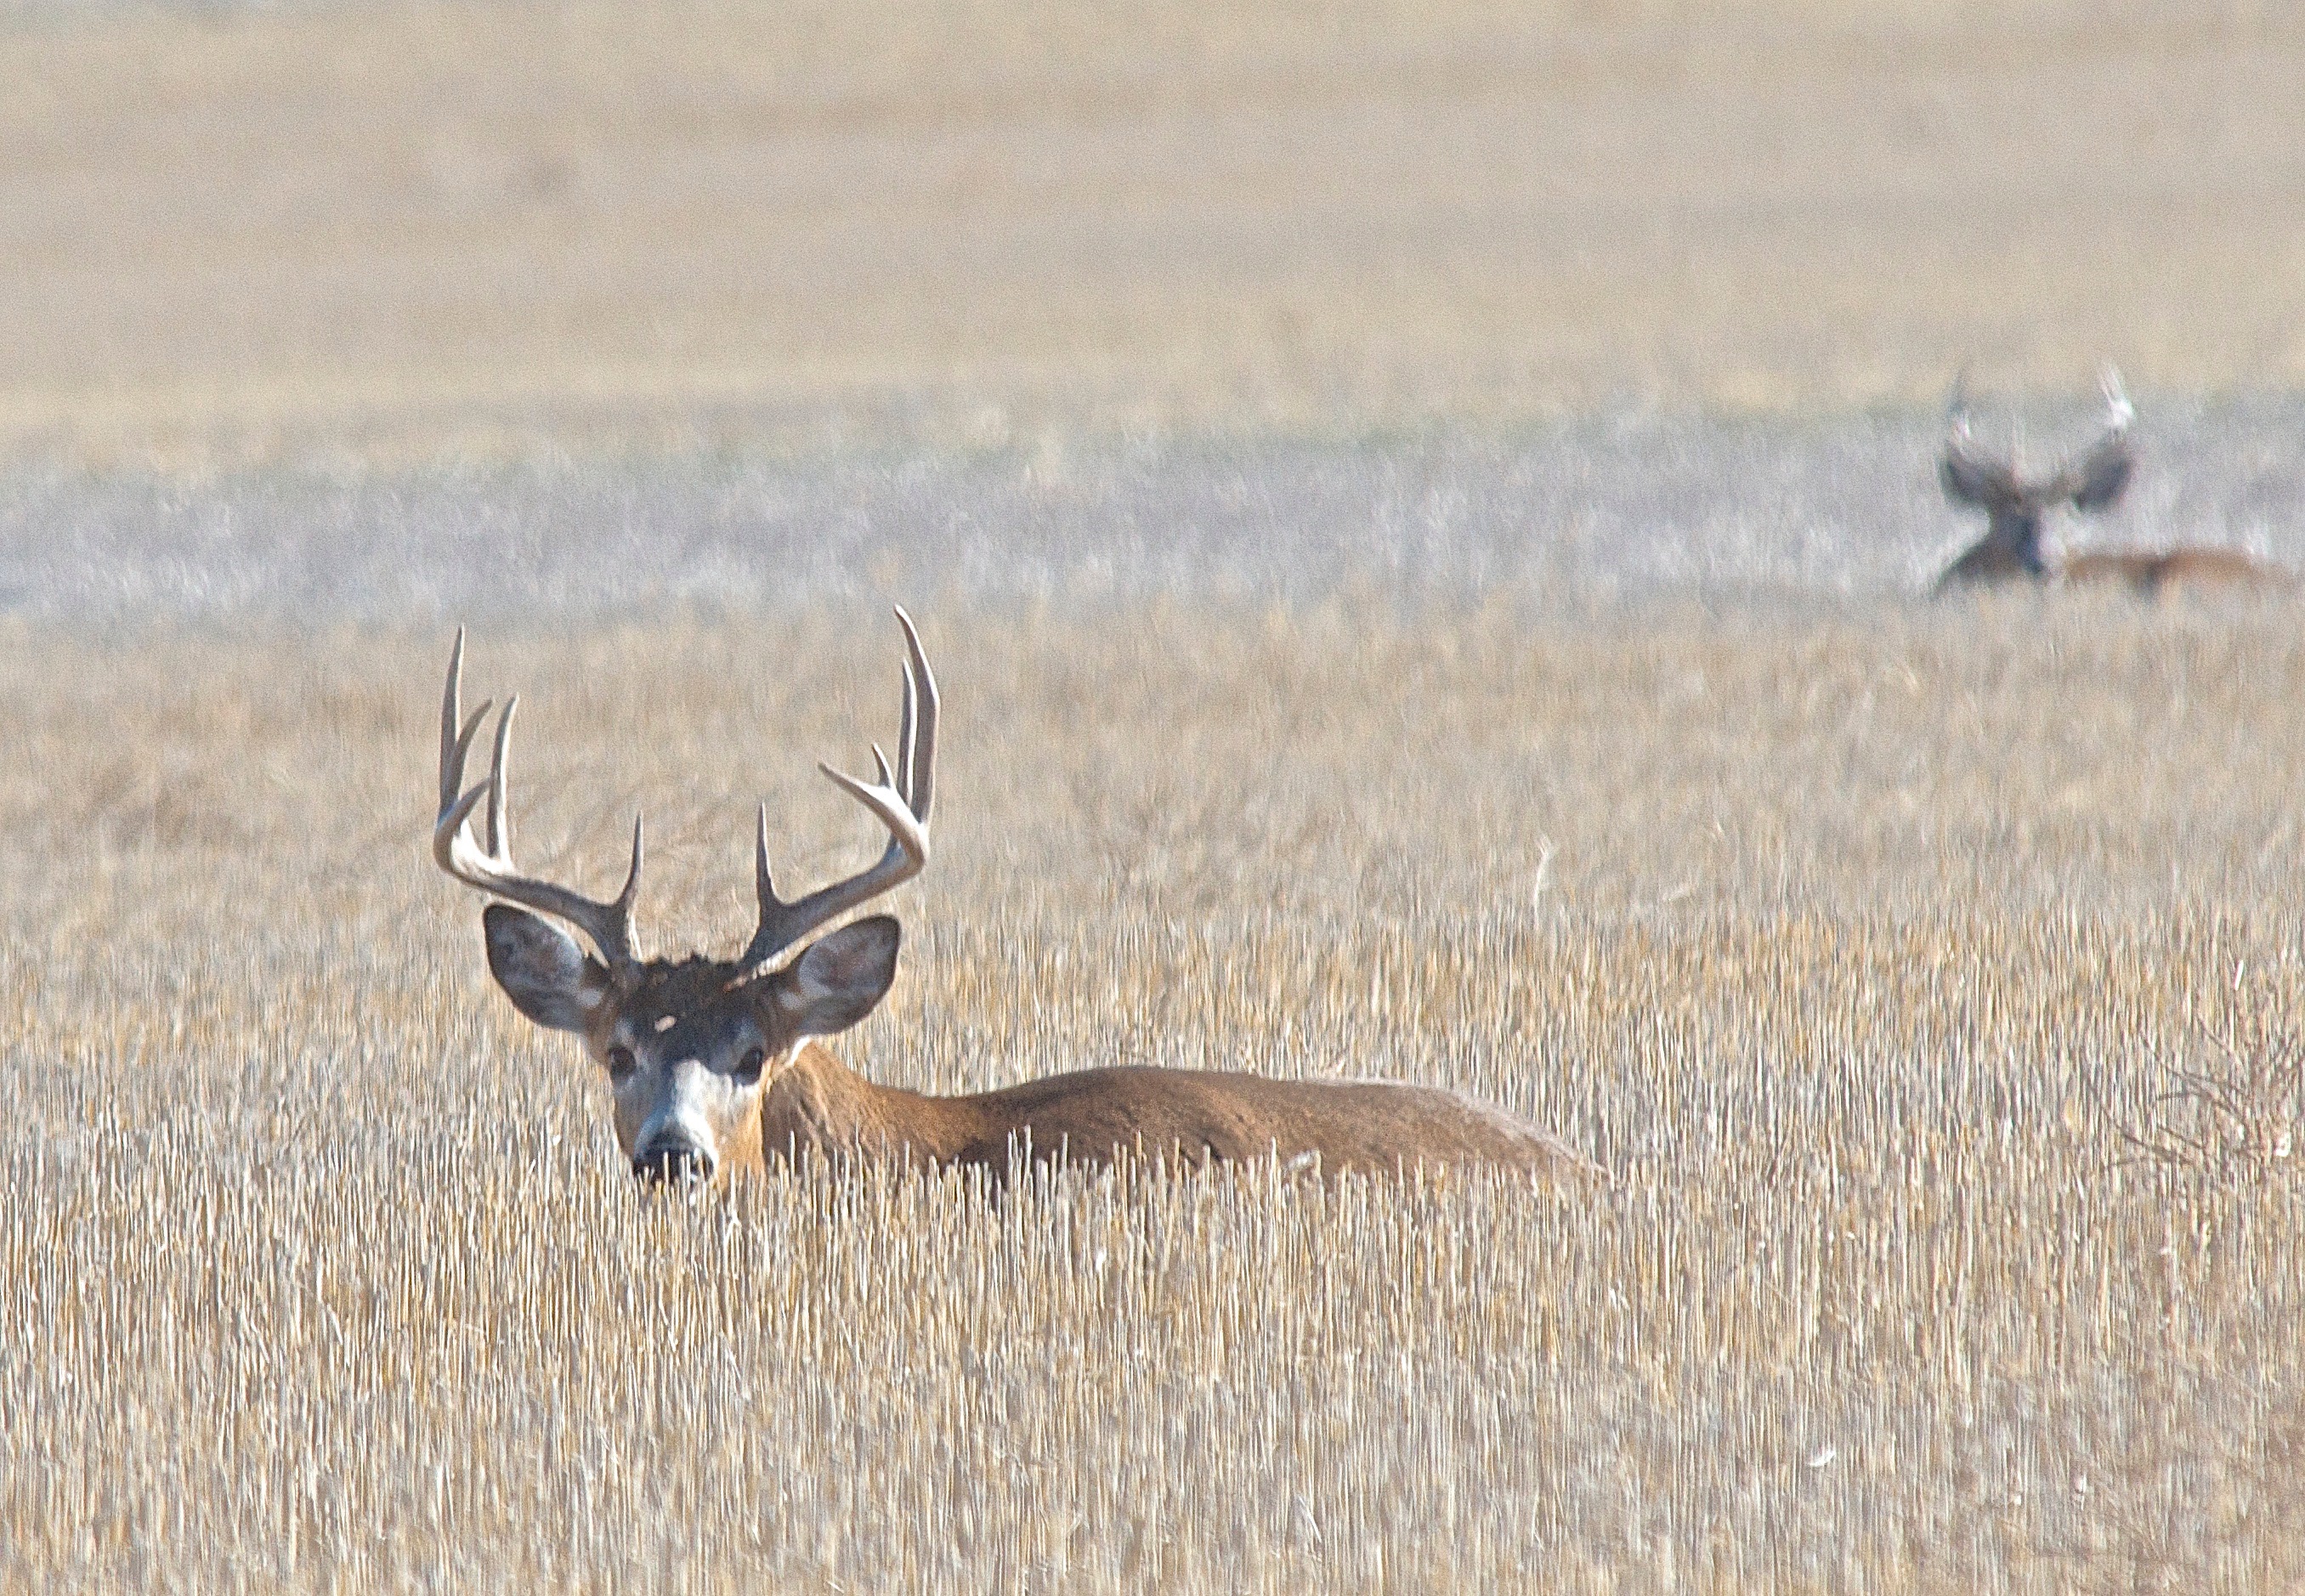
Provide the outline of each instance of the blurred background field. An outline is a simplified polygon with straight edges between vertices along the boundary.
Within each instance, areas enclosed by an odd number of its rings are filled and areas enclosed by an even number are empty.
[[[2012,6],[1767,0],[1731,6],[1657,4],[1244,5],[942,4],[84,6],[21,0],[6,13],[11,93],[0,100],[0,447],[96,461],[518,451],[535,443],[812,445],[889,435],[971,442],[1151,427],[1358,429],[1414,419],[1552,417],[1624,404],[1780,411],[1933,401],[1964,360],[1986,381],[2080,394],[2109,358],[2144,392],[2294,387],[2305,374],[2305,17],[2284,4],[2049,1]]]
[[[0,16],[0,1587],[22,1588],[2273,1590],[2305,1584],[2305,1184],[2298,1177],[2304,657],[2295,603],[1916,596],[1965,536],[1932,479],[1945,386],[1967,364],[1990,429],[2042,459],[2084,436],[2097,364],[2118,361],[2139,399],[2143,473],[2116,515],[2057,531],[2097,545],[2236,545],[2305,570],[2305,22],[2273,4],[905,7],[12,4]],[[1382,1074],[1475,1090],[1590,1149],[1616,1184],[1577,1202],[1500,1186],[1078,1177],[991,1200],[947,1179],[787,1182],[694,1204],[642,1201],[615,1154],[601,1083],[488,984],[474,902],[426,859],[438,675],[454,624],[473,624],[472,692],[521,692],[523,862],[604,885],[634,806],[651,820],[644,934],[725,951],[745,923],[750,809],[767,797],[785,870],[829,874],[867,843],[812,768],[893,734],[896,599],[922,616],[950,717],[934,864],[897,902],[908,935],[897,990],[843,1050],[878,1080],[953,1091],[1110,1062]]]

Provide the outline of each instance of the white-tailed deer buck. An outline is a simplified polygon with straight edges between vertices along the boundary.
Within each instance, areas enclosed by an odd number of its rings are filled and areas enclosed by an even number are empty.
[[[2090,446],[2045,477],[2026,477],[2013,454],[1997,458],[1979,452],[1971,437],[1963,383],[1957,381],[1948,409],[1948,429],[1940,460],[1940,480],[1948,499],[1956,505],[1985,511],[1988,530],[1939,577],[1937,591],[2020,581],[2074,583],[2121,582],[2145,598],[2177,586],[2217,586],[2273,590],[2292,587],[2296,579],[2285,571],[2261,564],[2239,550],[2209,548],[2089,553],[2051,559],[2043,548],[2043,519],[2048,512],[2065,503],[2087,515],[2117,505],[2135,471],[2135,454],[2129,432],[2136,412],[2110,368],[2102,379],[2106,412],[2101,434]]]
[[[940,1098],[879,1086],[847,1069],[819,1041],[859,1022],[891,987],[899,949],[897,921],[880,914],[832,930],[783,963],[806,936],[918,874],[927,861],[939,714],[937,690],[914,626],[899,608],[907,654],[897,767],[874,750],[879,776],[869,783],[820,767],[880,820],[890,838],[880,860],[859,874],[787,903],[771,884],[765,804],[756,836],[757,929],[736,958],[642,959],[633,947],[633,920],[643,853],[636,818],[629,871],[617,897],[601,901],[518,872],[511,862],[506,759],[515,698],[498,717],[489,779],[465,791],[464,765],[490,706],[462,717],[463,632],[456,641],[443,698],[435,860],[445,871],[496,898],[483,915],[489,970],[517,1009],[540,1025],[578,1033],[610,1078],[620,1147],[644,1179],[717,1180],[808,1152],[975,1165],[1004,1176],[1013,1152],[1101,1164],[1123,1150],[1197,1161],[1272,1157],[1330,1171],[1493,1164],[1578,1181],[1601,1171],[1564,1142],[1499,1110],[1450,1091],[1376,1082],[1316,1082],[1156,1068],[1104,1067],[976,1095]],[[540,914],[567,923],[590,940],[590,954]]]

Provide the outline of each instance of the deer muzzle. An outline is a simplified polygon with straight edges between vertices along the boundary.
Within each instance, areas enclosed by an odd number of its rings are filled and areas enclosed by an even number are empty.
[[[710,1150],[685,1140],[657,1140],[641,1147],[631,1159],[634,1177],[648,1184],[691,1184],[710,1182],[717,1167],[717,1160]]]

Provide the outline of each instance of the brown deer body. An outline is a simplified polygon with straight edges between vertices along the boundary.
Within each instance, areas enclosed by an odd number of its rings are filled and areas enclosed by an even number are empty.
[[[1067,1074],[970,1096],[934,1097],[880,1087],[848,1070],[828,1048],[810,1043],[763,1094],[759,1125],[764,1159],[809,1153],[871,1157],[895,1151],[934,1162],[1004,1169],[1014,1157],[1101,1165],[1120,1150],[1155,1154],[1195,1164],[1274,1157],[1295,1168],[1390,1173],[1412,1166],[1503,1165],[1552,1177],[1589,1176],[1594,1167],[1561,1141],[1460,1093],[1388,1082],[1280,1080],[1249,1074],[1145,1067],[1110,1067]]]
[[[1962,385],[1956,384],[1939,466],[1941,486],[1952,505],[1986,512],[1988,530],[1946,569],[1935,584],[1938,592],[2018,582],[2080,585],[2118,583],[2148,598],[2181,586],[2281,591],[2296,586],[2294,575],[2233,549],[2207,548],[2102,552],[2053,557],[2043,546],[2046,515],[2064,504],[2087,515],[2117,505],[2135,471],[2135,455],[2129,431],[2135,413],[2114,372],[2106,371],[2104,385],[2107,412],[2101,435],[2091,446],[2046,477],[2027,477],[2012,455],[1994,457],[1978,451],[1970,434]]]
[[[2298,585],[2295,574],[2233,549],[2197,548],[2164,551],[2112,551],[2073,556],[2060,562],[2058,579],[2068,583],[2122,583],[2139,597],[2151,598],[2169,590],[2190,588],[2275,593],[2290,591]]]
[[[1372,1081],[1287,1081],[1246,1074],[1147,1068],[1093,1069],[970,1096],[935,1097],[880,1086],[847,1069],[821,1041],[867,1014],[893,983],[901,935],[895,919],[878,914],[838,927],[779,964],[802,938],[915,875],[926,862],[939,706],[933,679],[911,621],[898,611],[908,649],[898,764],[871,783],[824,771],[878,817],[891,838],[880,862],[855,877],[787,904],[770,881],[764,807],[755,850],[760,923],[736,959],[643,960],[633,951],[630,928],[643,853],[636,820],[630,872],[616,900],[594,900],[515,871],[511,862],[506,764],[515,700],[499,718],[489,780],[464,792],[464,768],[489,708],[461,717],[461,632],[444,694],[436,860],[450,875],[494,896],[483,917],[490,972],[517,1008],[538,1023],[578,1033],[609,1075],[618,1141],[639,1176],[720,1182],[806,1154],[986,1167],[1003,1175],[1015,1157],[1101,1164],[1123,1152],[1198,1163],[1270,1157],[1323,1173],[1494,1165],[1571,1183],[1600,1176],[1599,1167],[1559,1139],[1470,1098],[1438,1090]],[[591,953],[532,910],[569,923],[592,942]],[[472,834],[477,815],[486,818],[485,845]]]

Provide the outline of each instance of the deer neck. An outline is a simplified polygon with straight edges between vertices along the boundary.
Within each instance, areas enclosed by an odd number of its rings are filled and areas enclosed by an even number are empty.
[[[826,1045],[813,1040],[801,1044],[789,1063],[763,1091],[756,1132],[759,1141],[748,1161],[759,1162],[804,1151],[875,1157],[897,1155],[906,1149],[919,1160],[950,1160],[970,1141],[974,1126],[967,1107],[960,1102],[876,1084],[847,1067]]]

